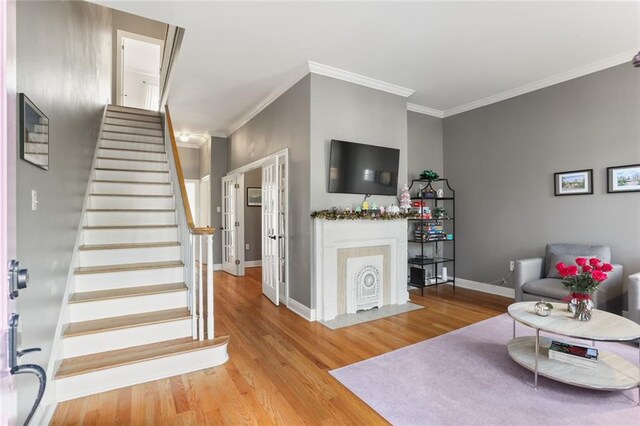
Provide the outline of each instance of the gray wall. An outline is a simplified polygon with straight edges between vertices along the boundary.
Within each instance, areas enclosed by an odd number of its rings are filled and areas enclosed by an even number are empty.
[[[50,171],[44,171],[22,160],[17,161],[17,229],[18,255],[22,266],[29,268],[31,279],[28,290],[22,291],[18,301],[18,308],[22,323],[22,348],[42,347],[42,352],[27,355],[22,361],[40,364],[46,368],[50,355],[68,273],[103,109],[111,93],[111,10],[85,2],[17,2],[17,83],[19,92],[24,92],[50,119]],[[17,379],[20,418],[24,419],[35,397],[38,381],[30,376],[19,375]],[[31,211],[30,201],[32,188],[38,191],[38,211]]]
[[[310,202],[310,181],[309,177],[310,161],[309,143],[310,131],[310,79],[308,75],[300,81],[232,135],[229,144],[229,170],[233,170],[274,153],[285,148],[289,148],[289,263],[289,293],[290,297],[306,306],[310,306],[310,257],[311,235]]]
[[[418,178],[421,172],[428,169],[436,171],[443,177],[443,119],[409,111],[407,113],[407,130],[408,158],[407,162],[408,176],[409,180]]]
[[[261,208],[254,206],[247,206],[245,195],[244,211],[245,235],[245,244],[249,244],[249,249],[245,251],[245,261],[254,261],[261,260],[262,256],[262,237],[261,214]],[[254,169],[244,174],[244,183],[245,189],[251,187],[261,188],[262,182],[262,176],[261,169]]]
[[[167,25],[163,23],[136,15],[131,14],[113,9],[112,12],[112,42],[113,46],[117,46],[117,30],[121,30],[165,41]],[[117,101],[116,87],[117,65],[117,49],[113,49],[112,56],[112,98]]]
[[[444,119],[444,169],[456,191],[457,276],[471,280],[489,282],[507,274],[509,260],[542,255],[546,244],[552,242],[599,243],[611,245],[614,261],[624,264],[625,274],[640,271],[640,193],[606,194],[606,166],[640,163],[640,72],[627,64],[612,68],[495,104]],[[594,168],[594,195],[554,197],[553,174],[557,172]]]
[[[201,176],[200,171],[200,148],[182,147],[178,147],[179,152],[180,160],[182,166],[185,179],[194,179],[199,180]]]
[[[344,207],[360,205],[365,197],[361,195],[328,193],[328,167],[330,144],[331,139],[335,139],[366,144],[396,148],[400,149],[399,173],[398,182],[400,188],[407,180],[407,121],[406,98],[362,86],[320,75],[311,74],[311,157],[313,161],[311,171],[311,210],[321,210],[336,206]],[[373,196],[369,200],[381,205],[398,204],[397,196]]]
[[[228,141],[226,138],[212,137],[211,140],[210,161],[211,187],[211,204],[212,226],[218,231],[214,234],[213,245],[214,243],[213,258],[214,264],[220,264],[222,261],[222,239],[220,229],[222,225],[221,221],[222,217],[220,210],[221,210],[221,178],[226,175],[228,168]]]

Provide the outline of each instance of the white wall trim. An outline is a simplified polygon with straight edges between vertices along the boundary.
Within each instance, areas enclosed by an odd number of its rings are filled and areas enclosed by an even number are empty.
[[[236,121],[224,132],[225,136],[223,137],[228,137],[257,115],[263,110],[307,75],[310,71],[306,63],[305,65],[293,71],[289,78],[284,81],[281,85],[267,95],[267,97],[260,102],[253,108]]]
[[[221,271],[223,270],[223,266],[222,263],[217,263],[213,265],[213,270],[216,271]]]
[[[287,307],[295,313],[308,321],[316,321],[315,310],[307,307],[301,303],[289,297],[288,300]]]
[[[440,110],[435,109],[412,103],[407,103],[407,110],[410,111],[439,118],[444,118],[444,112]]]
[[[349,82],[382,91],[405,97],[408,97],[415,93],[415,90],[378,80],[372,78],[318,63],[312,61],[308,61],[309,72],[315,74],[322,75]]]
[[[178,147],[187,148],[195,148],[199,149],[200,148],[211,139],[211,135],[208,131],[202,134],[189,134],[190,140],[187,142],[182,142],[179,140],[181,132],[176,132],[175,136],[176,138]]]
[[[262,260],[256,260],[252,261],[245,261],[245,267],[257,267],[262,266]]]
[[[544,88],[580,77],[625,63],[630,63],[631,59],[638,52],[634,50],[625,52],[594,63],[565,72],[512,89],[475,101],[449,109],[444,111],[444,117],[448,117],[481,107],[495,103]]]
[[[455,278],[456,283],[456,287],[464,288],[479,291],[485,293],[497,295],[509,298],[515,298],[515,290],[511,288],[503,287],[486,283],[468,280],[460,278]],[[448,283],[446,284],[452,285],[452,283]]]
[[[210,132],[210,134],[212,137],[221,138],[226,138],[229,136],[226,133],[222,132]]]

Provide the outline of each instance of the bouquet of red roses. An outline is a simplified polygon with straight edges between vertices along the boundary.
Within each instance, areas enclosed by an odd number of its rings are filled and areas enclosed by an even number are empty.
[[[571,289],[575,293],[591,293],[595,292],[598,286],[608,278],[607,272],[613,271],[613,265],[603,262],[597,258],[586,259],[588,258],[578,257],[575,261],[576,265],[568,266],[561,262],[556,265],[556,268],[563,279],[562,284],[566,287]]]

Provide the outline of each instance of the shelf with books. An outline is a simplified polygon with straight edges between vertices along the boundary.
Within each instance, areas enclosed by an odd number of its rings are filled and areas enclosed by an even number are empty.
[[[412,210],[421,217],[409,219],[409,229],[408,242],[413,244],[409,247],[408,260],[410,267],[409,286],[420,288],[423,296],[425,287],[449,283],[455,287],[455,192],[446,179],[427,180],[423,179],[413,179],[409,187],[409,192],[413,188],[415,192],[411,198]],[[443,216],[438,218],[428,217],[432,214]],[[416,254],[416,243],[420,249]]]

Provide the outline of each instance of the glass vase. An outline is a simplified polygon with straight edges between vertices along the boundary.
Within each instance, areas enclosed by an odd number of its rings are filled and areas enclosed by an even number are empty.
[[[573,292],[571,300],[568,307],[570,312],[573,312],[574,318],[580,321],[589,321],[592,316],[592,312],[594,307],[591,294],[589,293]]]

